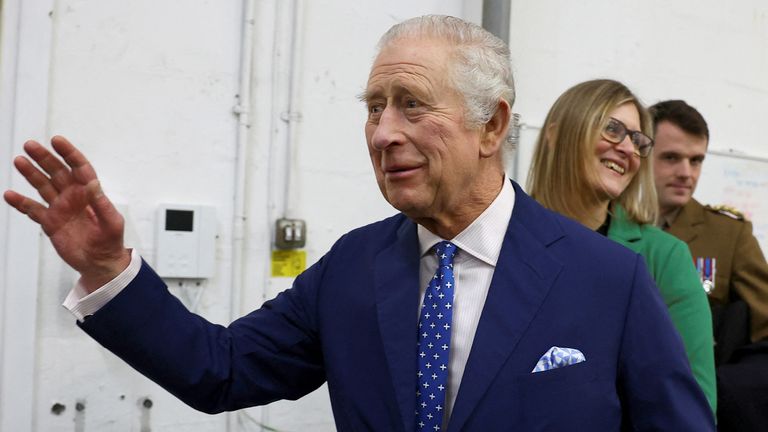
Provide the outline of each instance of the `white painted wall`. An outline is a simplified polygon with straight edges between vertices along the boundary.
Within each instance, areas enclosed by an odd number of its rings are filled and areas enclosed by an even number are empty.
[[[307,260],[314,263],[346,230],[394,213],[380,196],[370,169],[363,133],[364,109],[355,97],[364,87],[376,40],[390,25],[405,18],[431,12],[457,15],[478,21],[480,1],[298,1],[296,14],[287,0],[257,0],[255,6],[252,89],[248,138],[244,291],[232,293],[232,222],[237,125],[232,109],[237,102],[243,9],[242,1],[101,0],[58,0],[51,3],[49,68],[38,81],[50,84],[44,116],[45,134],[67,135],[86,152],[99,171],[107,191],[126,211],[129,243],[151,261],[154,257],[154,218],[157,205],[163,202],[216,205],[219,229],[216,276],[199,286],[172,288],[189,305],[202,288],[198,311],[213,322],[229,322],[232,295],[240,297],[240,312],[248,311],[290,285],[290,279],[269,277],[269,249],[274,219],[284,215],[306,219],[308,226]],[[729,5],[714,1],[630,2],[546,0],[534,2],[512,1],[511,45],[518,86],[516,110],[530,126],[540,124],[553,100],[567,87],[586,79],[605,75],[624,81],[649,104],[664,98],[684,98],[701,109],[711,125],[713,147],[731,148],[766,157],[761,126],[768,110],[768,6],[760,0],[740,0]],[[26,280],[38,285],[34,353],[17,355],[35,359],[32,401],[26,411],[35,431],[93,431],[160,430],[185,431],[258,430],[258,422],[286,431],[334,431],[325,389],[296,402],[283,402],[228,415],[209,416],[194,412],[136,373],[82,334],[59,304],[75,278],[46,244],[38,248],[35,232],[27,234],[32,253],[40,255],[39,283],[36,270]],[[20,138],[1,131],[0,164],[10,168],[10,150],[18,152]],[[40,102],[21,100],[17,108],[0,112],[14,121]],[[290,126],[279,118],[291,101],[301,120]],[[12,399],[7,370],[0,380],[0,402]],[[520,166],[527,166],[526,152],[535,128],[524,131]],[[2,310],[30,305],[7,303],[13,286],[3,286]],[[41,41],[23,40],[18,49],[29,54],[35,52]],[[299,49],[294,55],[295,75],[290,75],[290,37]],[[12,220],[2,213],[0,227],[7,239]],[[51,414],[51,406],[58,402],[67,407],[60,415]],[[6,359],[11,342],[7,334],[0,342]],[[7,244],[0,244],[0,258],[14,255]],[[3,102],[11,85],[3,78],[0,89]],[[152,409],[142,407],[145,397],[153,400]],[[0,181],[11,182],[3,167]],[[74,409],[78,401],[84,402],[84,411]],[[298,27],[285,26],[295,19]],[[293,82],[292,96],[286,89]]]
[[[51,58],[49,132],[65,135],[82,148],[97,168],[107,192],[124,208],[128,226],[128,242],[151,261],[153,256],[155,210],[161,202],[216,205],[219,222],[218,263],[216,277],[205,283],[199,311],[212,321],[226,323],[229,316],[229,266],[235,123],[231,111],[235,100],[240,42],[241,2],[173,1],[96,2],[72,0],[56,2],[53,11],[53,53]],[[75,278],[46,244],[43,248],[38,328],[36,399],[33,409],[36,431],[89,430],[176,430],[224,430],[226,416],[209,416],[193,412],[88,339],[74,324],[71,315],[58,305]],[[198,287],[175,289],[183,299],[192,298]],[[54,402],[67,406],[59,416],[50,412]],[[143,407],[142,402],[146,397],[154,401],[151,410]],[[83,402],[85,410],[76,411],[77,401]]]

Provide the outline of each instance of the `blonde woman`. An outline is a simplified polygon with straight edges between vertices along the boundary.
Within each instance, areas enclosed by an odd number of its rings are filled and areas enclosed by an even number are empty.
[[[626,86],[614,80],[592,80],[574,86],[560,96],[548,113],[537,142],[528,179],[528,190],[533,197],[546,207],[572,218],[586,226],[622,244],[643,256],[665,302],[673,322],[682,337],[693,374],[704,392],[714,413],[716,409],[716,390],[711,317],[706,297],[696,273],[690,253],[685,244],[654,226],[658,206],[654,187],[650,154],[653,145],[651,120],[644,107]]]

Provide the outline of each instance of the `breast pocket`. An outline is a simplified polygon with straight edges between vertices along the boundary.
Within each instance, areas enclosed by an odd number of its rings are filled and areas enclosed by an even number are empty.
[[[597,378],[597,370],[594,362],[586,361],[545,371],[520,375],[517,380],[520,385],[524,387],[530,386],[535,387],[552,383],[557,383],[560,387],[576,383],[588,382]]]
[[[615,378],[606,368],[600,368],[599,363],[587,361],[547,371],[522,375],[517,378],[516,383],[521,394],[519,410],[530,430],[555,429],[561,426],[566,428],[570,425],[576,424],[584,426],[589,425],[600,428],[613,423],[622,416],[616,389]],[[582,430],[601,430],[599,429],[578,429]]]

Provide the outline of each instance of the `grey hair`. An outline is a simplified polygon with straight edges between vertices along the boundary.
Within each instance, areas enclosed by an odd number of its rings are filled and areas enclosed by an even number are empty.
[[[449,67],[451,81],[455,89],[463,96],[468,127],[478,127],[488,122],[496,112],[498,101],[503,98],[512,108],[515,98],[514,85],[509,48],[501,39],[479,26],[452,16],[434,15],[427,15],[409,19],[393,26],[379,40],[378,47],[379,51],[400,39],[419,37],[430,37],[446,41],[455,46],[454,60]],[[509,135],[513,132],[510,126]]]

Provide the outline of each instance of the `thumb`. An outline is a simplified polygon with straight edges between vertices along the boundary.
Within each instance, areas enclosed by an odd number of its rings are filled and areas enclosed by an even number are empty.
[[[123,217],[104,193],[98,179],[93,179],[86,186],[87,200],[90,206],[93,210],[99,222],[99,224],[111,231],[123,229]]]

